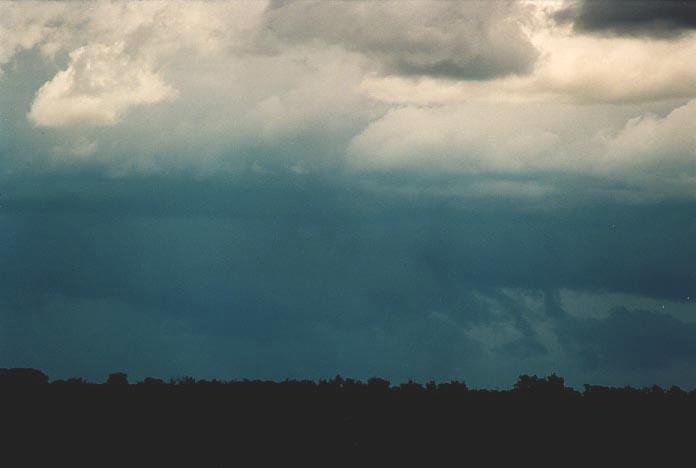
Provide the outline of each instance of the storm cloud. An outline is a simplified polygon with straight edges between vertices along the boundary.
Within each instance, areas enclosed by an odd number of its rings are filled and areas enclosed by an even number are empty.
[[[526,74],[532,71],[539,54],[523,30],[523,23],[528,12],[514,2],[320,2],[290,2],[275,2],[268,14],[268,28],[280,41],[301,42],[314,41],[340,45],[377,61],[387,73],[479,80],[514,74]]]
[[[571,22],[578,31],[630,36],[650,36],[660,38],[668,38],[675,37],[696,29],[696,2],[689,0],[667,0],[607,1],[581,0],[558,12],[555,17],[562,22]]]
[[[462,204],[455,198],[427,196],[416,199],[378,193],[345,180],[301,180],[289,177],[217,182],[105,181],[95,184],[75,179],[68,185],[81,188],[81,195],[43,181],[44,197],[34,198],[32,185],[15,186],[3,209],[2,320],[4,359],[46,369],[58,377],[78,372],[96,380],[104,376],[103,366],[125,369],[134,376],[187,374],[235,377],[322,377],[340,373],[360,376],[383,375],[396,380],[465,378],[473,385],[509,386],[519,372],[561,371],[578,386],[583,380],[644,383],[675,363],[693,364],[690,348],[656,351],[679,321],[661,310],[661,316],[634,314],[638,325],[629,326],[632,315],[603,315],[620,302],[601,300],[606,291],[655,298],[670,307],[692,307],[694,268],[692,205],[633,206],[589,202],[561,210],[482,200]],[[645,353],[656,354],[640,374],[641,357],[632,365],[618,339],[639,348],[643,322],[651,332]],[[557,291],[588,291],[597,302],[593,307],[560,304]],[[690,324],[680,332],[688,342]]]
[[[588,34],[582,14],[609,4],[526,2],[113,2],[5,2],[0,8],[0,367],[37,366],[56,378],[80,374],[96,381],[119,369],[138,379],[147,375],[234,378],[328,378],[338,373],[363,378],[463,380],[474,386],[509,386],[520,373],[559,373],[575,386],[583,383],[692,385],[696,372],[694,319],[696,236],[696,43],[689,34],[644,33]],[[558,16],[575,17],[575,28],[559,25]],[[686,20],[674,20],[676,31],[687,31]]]

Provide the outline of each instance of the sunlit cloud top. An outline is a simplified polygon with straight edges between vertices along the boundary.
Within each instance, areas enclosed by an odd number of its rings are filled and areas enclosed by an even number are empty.
[[[32,162],[15,155],[5,168],[38,171],[91,164],[113,175],[144,172],[164,174],[178,167],[208,173],[268,165],[267,161],[249,159],[249,153],[276,154],[279,147],[296,147],[292,154],[266,156],[282,167],[310,171],[330,167],[375,171],[427,169],[470,173],[529,174],[547,170],[628,179],[643,191],[654,190],[684,196],[694,190],[696,66],[696,42],[691,23],[692,7],[641,2],[651,22],[613,2],[187,2],[2,2],[0,62],[4,87],[40,70],[44,81],[5,112],[9,119],[22,119]],[[41,129],[52,129],[48,137],[32,138]],[[182,144],[191,150],[189,155],[178,154]],[[658,34],[662,27],[680,34]],[[127,148],[115,142],[128,138]]]

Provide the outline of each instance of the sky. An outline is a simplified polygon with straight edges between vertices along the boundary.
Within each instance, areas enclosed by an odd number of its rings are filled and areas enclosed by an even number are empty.
[[[696,3],[677,1],[405,1],[269,1],[175,1],[0,2],[0,367],[36,367],[56,378],[79,376],[101,382],[109,372],[124,371],[132,377],[267,378],[387,377],[393,381],[461,380],[473,387],[510,387],[520,374],[560,374],[571,384],[696,386]]]

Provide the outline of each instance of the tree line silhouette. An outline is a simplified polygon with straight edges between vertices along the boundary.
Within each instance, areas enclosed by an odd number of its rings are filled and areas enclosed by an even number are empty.
[[[579,463],[590,466],[612,463],[652,462],[662,466],[693,445],[693,429],[696,422],[696,391],[685,391],[677,387],[616,388],[586,384],[582,392],[566,386],[563,378],[553,374],[545,377],[522,375],[510,390],[471,389],[462,381],[418,383],[411,381],[394,385],[377,376],[364,382],[339,376],[325,380],[245,381],[198,380],[191,377],[163,380],[150,377],[131,385],[125,373],[112,373],[102,385],[79,378],[51,380],[43,372],[33,369],[0,369],[0,448],[4,457],[17,456],[18,462],[2,466],[217,466],[250,466],[242,460],[252,460],[255,466],[296,463],[330,466],[365,466],[419,463],[440,466],[454,459],[460,467],[485,459],[485,466],[524,461],[540,465]]]

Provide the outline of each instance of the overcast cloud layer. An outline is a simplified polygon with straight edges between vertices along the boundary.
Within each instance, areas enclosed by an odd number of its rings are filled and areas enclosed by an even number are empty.
[[[476,385],[509,385],[520,372],[559,372],[574,382],[695,384],[696,250],[696,37],[689,2],[596,2],[118,2],[0,2],[0,273],[0,366],[40,366],[56,377],[79,374],[97,379],[118,368],[137,376],[302,377],[384,375],[393,379],[460,378]]]

